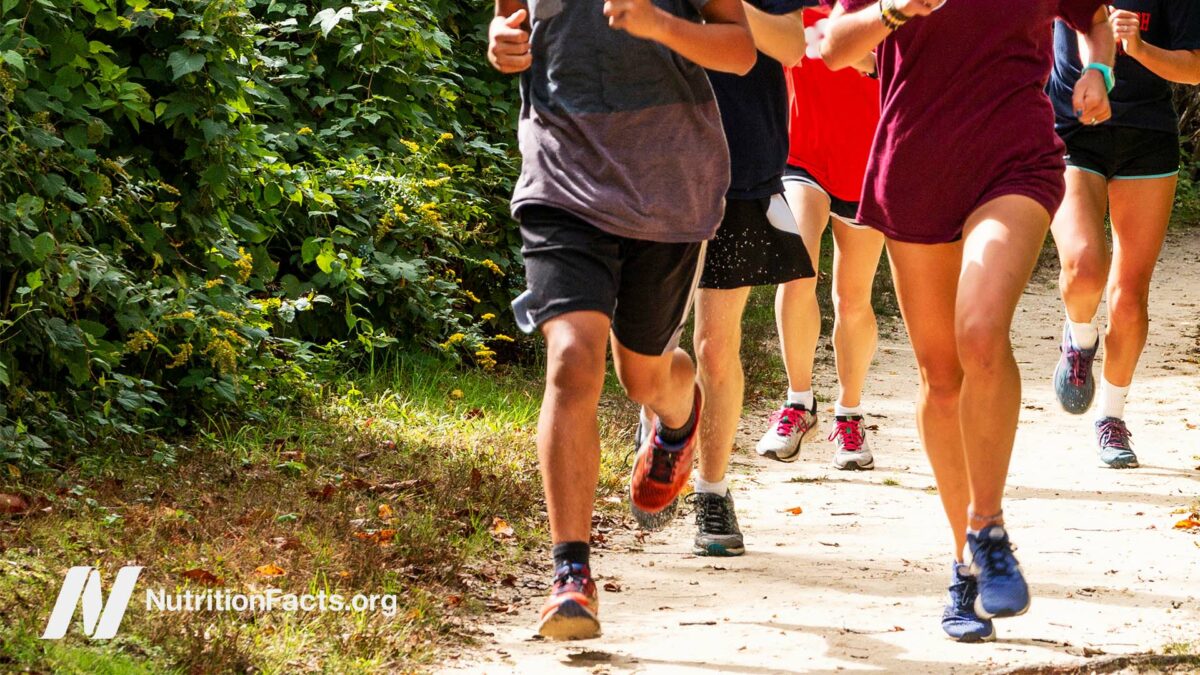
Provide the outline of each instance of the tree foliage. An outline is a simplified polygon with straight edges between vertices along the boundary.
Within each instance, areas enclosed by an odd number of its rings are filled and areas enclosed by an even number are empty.
[[[36,467],[59,450],[156,430],[177,431],[203,413],[235,405],[242,410],[305,390],[311,371],[329,351],[369,351],[384,345],[430,349],[490,367],[505,340],[498,317],[512,287],[517,242],[507,223],[506,200],[516,168],[511,148],[496,143],[512,125],[515,102],[511,82],[492,75],[481,58],[485,8],[460,0],[354,0],[345,5],[279,0],[0,0],[0,336],[0,462]]]

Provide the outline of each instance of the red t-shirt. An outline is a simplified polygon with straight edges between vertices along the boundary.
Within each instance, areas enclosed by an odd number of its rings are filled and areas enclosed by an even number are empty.
[[[1024,195],[1036,201],[1053,215],[1065,193],[1063,146],[1053,130],[1054,113],[1044,90],[1051,69],[1053,22],[1059,16],[1074,28],[1089,28],[1102,0],[949,0],[932,15],[914,19],[887,37],[877,49],[882,96],[881,120],[871,153],[858,219],[897,240],[919,243],[944,243],[960,239],[965,221],[979,206],[1001,196]],[[848,11],[858,11],[878,0],[840,0]]]
[[[856,202],[860,200],[865,172],[872,142],[879,119],[879,82],[850,67],[839,71],[830,71],[822,60],[805,57],[799,65],[787,69],[790,113],[788,163],[805,169],[832,195],[844,201]],[[804,25],[809,28],[828,16],[828,9],[810,9],[803,11]]]

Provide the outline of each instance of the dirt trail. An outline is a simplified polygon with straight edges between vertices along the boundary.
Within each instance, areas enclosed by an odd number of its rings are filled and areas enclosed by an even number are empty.
[[[778,673],[868,670],[891,672],[977,672],[1025,665],[1081,662],[1106,655],[1152,651],[1174,642],[1200,642],[1200,537],[1171,527],[1181,516],[1172,512],[1191,503],[1200,493],[1200,230],[1171,234],[1159,267],[1153,295],[1151,336],[1127,410],[1142,468],[1123,472],[1102,468],[1094,452],[1091,416],[1073,417],[1058,410],[1050,385],[1062,317],[1053,278],[1045,273],[1034,280],[1020,305],[1014,339],[1025,382],[1024,406],[1005,507],[1035,599],[1028,615],[999,622],[997,643],[962,646],[943,637],[939,624],[948,572],[949,534],[914,427],[915,366],[900,322],[886,325],[866,397],[878,469],[868,473],[842,473],[829,466],[831,447],[827,441],[807,446],[799,463],[785,465],[758,459],[751,449],[768,411],[758,409],[746,417],[731,473],[748,555],[731,559],[695,557],[689,551],[694,528],[689,516],[638,543],[633,536],[614,536],[593,562],[601,584],[619,584],[620,592],[601,592],[603,637],[565,645],[534,640],[532,626],[542,591],[524,591],[524,604],[486,630],[481,650],[446,664],[456,670],[493,673],[519,672]],[[831,366],[820,367],[818,392],[833,392]]]

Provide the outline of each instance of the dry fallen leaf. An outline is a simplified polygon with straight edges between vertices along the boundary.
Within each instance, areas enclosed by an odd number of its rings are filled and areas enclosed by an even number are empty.
[[[1200,528],[1200,516],[1194,515],[1184,520],[1179,521],[1174,525],[1174,529],[1190,530],[1191,529]]]
[[[281,576],[286,574],[285,570],[271,563],[257,567],[255,571],[260,575],[265,576]]]
[[[17,514],[25,512],[29,507],[27,501],[22,497],[18,495],[6,494],[0,494],[0,513],[11,514]]]
[[[208,585],[222,585],[222,580],[207,570],[197,568],[184,571],[181,576],[192,581]]]
[[[603,588],[606,592],[610,592],[617,593],[623,590],[621,586],[614,582],[611,581],[604,583]]]
[[[389,544],[394,540],[396,533],[396,529],[382,529],[377,533],[377,537],[381,545],[384,544]]]
[[[514,530],[509,523],[499,516],[493,518],[491,529],[492,535],[500,539],[512,538],[515,534]]]
[[[334,485],[330,483],[325,483],[320,489],[310,490],[307,493],[309,496],[319,502],[329,502],[335,493],[336,489]]]
[[[791,515],[799,515],[803,513],[802,507],[798,506],[784,510]]]
[[[388,504],[384,503],[379,505],[378,510],[378,517],[383,520],[387,521],[393,518],[394,514],[393,510]]]

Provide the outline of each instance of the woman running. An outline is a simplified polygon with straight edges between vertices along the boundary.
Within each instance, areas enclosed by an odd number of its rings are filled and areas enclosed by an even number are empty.
[[[1200,5],[1176,0],[1115,0],[1110,25],[1121,46],[1116,62],[1111,120],[1075,118],[1071,92],[1083,71],[1077,39],[1065,26],[1055,26],[1055,63],[1049,90],[1056,111],[1056,129],[1067,145],[1066,198],[1051,226],[1061,262],[1060,287],[1067,315],[1053,387],[1065,411],[1081,415],[1089,409],[1096,391],[1091,365],[1099,347],[1098,329],[1093,322],[1107,286],[1108,322],[1104,341],[1106,350],[1095,425],[1100,458],[1110,468],[1138,467],[1124,418],[1125,400],[1148,333],[1148,301],[1150,282],[1172,212],[1180,160],[1178,116],[1173,106],[1171,83],[1200,84]],[[1111,264],[1105,236],[1105,213],[1111,213],[1113,246]]]
[[[832,439],[835,443],[833,466],[843,470],[869,470],[875,467],[863,420],[862,393],[867,373],[875,352],[878,332],[870,297],[885,238],[878,231],[860,226],[855,219],[870,147],[879,118],[879,83],[865,74],[875,72],[874,56],[870,54],[853,68],[831,71],[820,59],[819,42],[829,14],[828,7],[805,8],[803,16],[809,43],[808,53],[799,65],[788,69],[790,104],[790,139],[787,169],[783,178],[787,198],[812,261],[819,260],[822,236],[832,214],[834,239],[833,294],[835,317],[832,335],[839,385]],[[757,446],[758,454],[782,461],[793,461],[799,457],[802,442],[817,432],[817,414],[812,384],[813,364],[821,327],[815,277],[795,280],[778,287],[776,301],[778,330],[789,386],[785,404],[771,415],[769,427]]]
[[[1020,406],[1020,376],[1009,338],[1012,317],[1064,192],[1062,143],[1053,132],[1051,105],[1044,91],[1052,64],[1051,28],[1056,15],[1085,35],[1093,61],[1108,65],[1113,57],[1113,38],[1101,0],[853,0],[840,0],[821,48],[825,63],[834,70],[854,63],[877,46],[882,97],[881,120],[870,158],[858,220],[885,233],[900,307],[921,373],[917,423],[953,533],[955,562],[942,627],[949,636],[962,641],[988,640],[996,635],[991,619],[1023,614],[1030,605],[1029,589],[1011,549],[1001,507]],[[1093,67],[1079,79],[1072,103],[1083,119],[1107,117],[1108,105],[1103,74]],[[964,547],[971,548],[972,565],[962,565]]]

